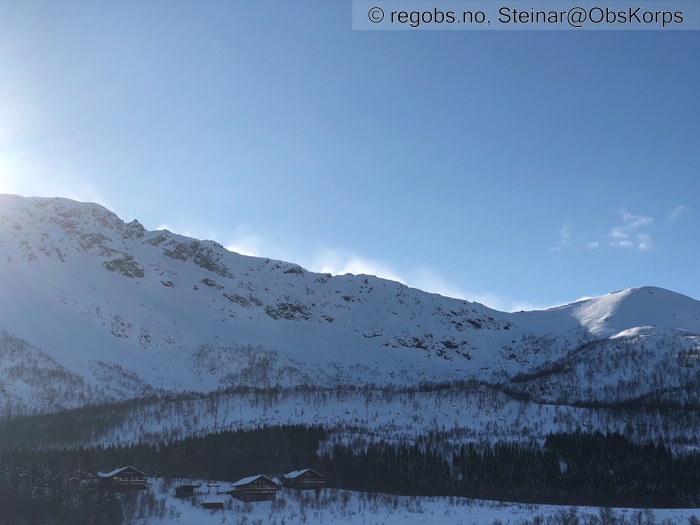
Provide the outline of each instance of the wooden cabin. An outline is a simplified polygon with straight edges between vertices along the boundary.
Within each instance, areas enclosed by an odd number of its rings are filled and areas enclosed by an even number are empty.
[[[312,469],[304,469],[291,472],[283,475],[283,484],[287,487],[301,489],[319,489],[325,486],[325,477]]]
[[[120,491],[139,490],[143,490],[147,488],[147,482],[148,476],[134,467],[129,466],[120,468],[108,472],[98,472],[97,476],[103,484]]]
[[[193,496],[198,493],[200,488],[201,488],[202,484],[185,484],[175,487],[175,497],[182,499],[185,499]]]
[[[232,484],[232,489],[228,493],[233,497],[246,502],[275,500],[278,487],[276,483],[266,476],[262,475],[257,475],[244,478]]]

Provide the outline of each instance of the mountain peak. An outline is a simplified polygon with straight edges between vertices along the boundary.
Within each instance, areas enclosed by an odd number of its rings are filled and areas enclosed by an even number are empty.
[[[373,276],[331,276],[307,271],[293,263],[236,254],[213,241],[196,240],[165,231],[148,231],[136,220],[126,223],[101,205],[67,200],[0,196],[0,273],[5,287],[0,299],[0,329],[25,342],[26,362],[40,368],[53,367],[67,377],[76,377],[100,396],[143,395],[156,389],[210,391],[237,385],[261,387],[305,385],[409,384],[498,377],[553,360],[585,340],[633,334],[636,327],[652,326],[662,332],[676,328],[700,333],[700,302],[653,286],[630,289],[544,311],[504,314],[479,304],[428,293]],[[0,383],[17,385],[18,378],[42,373],[29,367],[21,374],[0,358]],[[22,388],[18,385],[5,394],[21,400]]]
[[[599,297],[580,301],[561,307],[570,311],[572,316],[580,322],[587,330],[596,335],[613,335],[625,330],[643,326],[655,326],[667,329],[682,328],[700,331],[700,302],[687,296],[663,288],[651,286],[641,286],[618,291]]]

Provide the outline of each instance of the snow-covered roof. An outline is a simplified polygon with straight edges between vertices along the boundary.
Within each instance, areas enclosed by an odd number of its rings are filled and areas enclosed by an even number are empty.
[[[289,479],[293,479],[305,473],[310,470],[312,470],[307,468],[307,469],[298,470],[290,472],[284,475],[285,478]]]
[[[125,470],[130,469],[146,477],[146,474],[130,466],[118,468],[108,472],[98,472],[97,475],[103,478],[110,478],[115,476]]]
[[[310,472],[314,474],[319,477],[323,477],[321,474],[309,468],[305,468],[307,469],[296,470],[284,475],[285,479],[294,479],[308,472]]]
[[[254,481],[260,478],[264,478],[266,480],[271,483],[274,483],[271,479],[266,476],[262,475],[256,475],[254,476],[250,476],[242,479],[236,482],[231,485],[233,487],[243,486],[253,482]]]
[[[111,471],[109,472],[98,472],[97,475],[101,477],[106,478],[112,477],[114,476],[123,470],[128,467],[123,467]]]

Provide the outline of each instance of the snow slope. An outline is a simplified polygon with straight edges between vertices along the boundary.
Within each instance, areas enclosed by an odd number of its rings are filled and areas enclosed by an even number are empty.
[[[209,391],[246,385],[260,387],[306,385],[331,386],[364,384],[405,385],[476,379],[533,393],[532,381],[550,380],[553,384],[537,387],[544,397],[559,395],[560,372],[527,379],[551,368],[575,375],[589,387],[642,376],[648,365],[624,371],[622,365],[606,379],[584,380],[589,371],[577,355],[604,362],[617,351],[598,342],[618,341],[633,363],[642,359],[670,367],[677,366],[679,351],[685,364],[694,363],[700,331],[700,301],[658,288],[636,288],[543,311],[502,313],[476,303],[431,294],[369,275],[334,276],[309,272],[295,264],[231,253],[215,242],[195,240],[164,231],[146,231],[137,220],[127,223],[102,206],[63,199],[29,198],[3,194],[0,198],[0,329],[0,406],[14,406],[15,410],[42,411],[146,395],[161,391]],[[53,369],[51,390],[30,378]],[[668,387],[678,388],[697,378],[691,372]],[[658,351],[649,354],[647,346],[652,339]],[[512,384],[513,377],[526,379]]]
[[[157,499],[163,501],[164,510],[162,518],[152,517],[140,520],[135,511],[133,521],[140,524],[170,523],[184,525],[221,524],[263,524],[277,525],[296,523],[321,523],[331,525],[353,523],[369,525],[479,525],[531,523],[595,523],[602,510],[594,507],[571,507],[551,505],[530,505],[461,498],[401,496],[330,489],[325,489],[316,494],[311,491],[280,490],[276,500],[247,504],[234,500],[228,496],[209,493],[204,489],[203,493],[195,498],[195,502],[174,498],[174,491],[163,480],[155,479],[152,490]],[[625,523],[636,523],[635,518],[642,523],[688,523],[690,518],[698,515],[697,509],[663,509],[659,510],[622,508],[611,511],[616,520],[624,517]],[[224,502],[224,510],[212,511],[200,507],[205,502]],[[229,488],[225,482],[220,490]],[[205,488],[207,481],[200,480]]]

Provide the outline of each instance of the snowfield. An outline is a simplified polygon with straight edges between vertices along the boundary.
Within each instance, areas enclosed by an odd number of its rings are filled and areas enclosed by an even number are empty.
[[[127,223],[102,206],[70,200],[0,196],[0,426],[23,420],[20,416],[61,413],[50,425],[51,432],[20,436],[22,446],[39,448],[169,443],[180,439],[225,431],[284,425],[322,426],[328,433],[319,450],[342,442],[358,449],[371,442],[410,443],[428,439],[447,457],[463,443],[512,442],[542,444],[549,432],[617,432],[637,442],[662,442],[676,454],[700,448],[700,300],[646,285],[541,311],[505,313],[480,304],[423,292],[377,276],[317,274],[290,263],[232,253],[216,242],[192,239],[165,231],[147,231],[137,220]],[[454,498],[418,498],[327,489],[317,494],[282,491],[277,501],[243,505],[230,499],[224,511],[210,511],[175,498],[164,480],[156,480],[150,495],[157,498],[160,518],[142,518],[145,506],[134,499],[127,523],[231,523],[240,524],[347,523],[514,524],[539,519],[555,523],[594,523],[600,509],[523,505]],[[693,510],[640,511],[620,508],[627,521],[647,525],[687,522]],[[82,422],[66,431],[60,420]]]
[[[265,426],[294,425],[320,425],[330,432],[329,446],[336,442],[416,441],[422,437],[433,435],[448,446],[471,442],[478,443],[505,441],[542,443],[548,433],[571,432],[581,429],[591,432],[618,432],[642,442],[646,440],[663,441],[677,452],[700,446],[700,420],[691,413],[680,419],[676,414],[660,414],[530,403],[515,400],[492,388],[467,385],[426,392],[397,392],[386,390],[336,390],[299,392],[222,394],[187,400],[161,401],[126,409],[104,433],[87,436],[79,442],[64,441],[53,443],[57,446],[101,446],[143,443],[154,444],[224,431],[247,430]],[[42,445],[53,445],[43,440]]]
[[[655,287],[634,288],[542,311],[504,313],[479,304],[426,293],[389,280],[366,275],[334,276],[309,272],[295,264],[233,253],[212,241],[199,241],[164,231],[147,231],[137,220],[127,223],[102,206],[68,200],[1,195],[0,200],[0,279],[4,287],[0,302],[0,413],[37,413],[166,393],[211,392],[246,386],[260,389],[302,387],[330,388],[369,385],[398,388],[459,381],[477,381],[506,387],[518,397],[548,404],[607,403],[661,394],[683,403],[699,389],[700,301]]]
[[[278,492],[276,501],[245,503],[223,494],[217,495],[214,488],[207,495],[207,482],[202,480],[202,493],[190,501],[174,498],[174,491],[162,479],[155,479],[151,487],[163,508],[163,516],[138,519],[138,507],[134,505],[132,523],[141,524],[219,525],[223,524],[240,525],[290,525],[303,523],[333,525],[357,524],[372,525],[491,525],[496,522],[515,525],[541,517],[545,519],[563,519],[572,524],[574,515],[583,523],[600,515],[601,509],[593,507],[573,507],[550,505],[529,505],[460,498],[399,496],[377,493],[366,493],[325,488],[317,493],[313,491],[299,491],[283,488]],[[616,516],[623,517],[630,523],[634,517],[641,517],[643,524],[662,523],[665,519],[670,524],[685,524],[693,516],[700,515],[697,509],[663,509],[659,510],[622,508],[612,510]],[[208,510],[201,507],[202,502],[224,502],[224,510]],[[220,492],[227,490],[229,484],[221,483]]]

